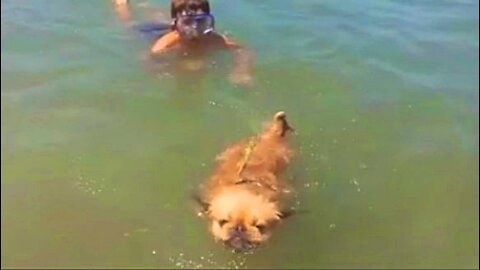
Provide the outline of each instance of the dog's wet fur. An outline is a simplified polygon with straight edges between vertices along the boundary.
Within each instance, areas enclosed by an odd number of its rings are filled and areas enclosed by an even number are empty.
[[[261,133],[251,138],[243,140],[229,147],[216,158],[216,167],[212,174],[203,187],[201,195],[197,198],[210,222],[210,229],[215,239],[223,242],[237,251],[244,251],[249,250],[263,243],[268,239],[276,225],[283,219],[292,214],[285,207],[284,202],[290,188],[279,177],[290,161],[293,153],[287,141],[288,134],[293,130],[289,125],[284,112],[277,112]]]

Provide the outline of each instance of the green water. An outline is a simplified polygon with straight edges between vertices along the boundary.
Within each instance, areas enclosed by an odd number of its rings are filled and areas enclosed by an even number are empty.
[[[109,1],[27,0],[1,0],[1,267],[47,267],[242,268],[479,267],[479,136],[479,26],[478,1],[379,1],[259,0],[211,1],[219,30],[231,34],[255,52],[254,86],[246,88],[230,85],[225,73],[230,61],[221,61],[204,74],[193,76],[172,73],[145,58],[148,41],[131,32],[116,18]],[[277,230],[269,243],[253,254],[235,255],[211,239],[204,220],[196,216],[190,194],[210,172],[215,155],[230,143],[258,131],[264,121],[279,109],[285,110],[299,134],[292,139],[298,155],[288,173],[298,194],[295,204],[306,212],[288,220]],[[142,1],[132,1],[137,21],[148,20],[152,17]],[[150,1],[151,5],[168,6],[168,1]]]

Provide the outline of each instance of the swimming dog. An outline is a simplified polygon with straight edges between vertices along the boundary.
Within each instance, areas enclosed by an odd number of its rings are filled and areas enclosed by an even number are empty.
[[[291,211],[286,210],[285,199],[289,189],[286,183],[279,177],[289,163],[293,155],[293,151],[287,141],[289,133],[293,130],[288,123],[284,112],[277,112],[261,133],[246,140],[241,141],[229,147],[216,158],[216,167],[202,189],[201,195],[196,198],[203,208],[205,216],[209,219],[210,230],[216,240],[220,240],[238,251],[249,250],[265,242],[270,236],[273,230],[281,220],[291,215]]]

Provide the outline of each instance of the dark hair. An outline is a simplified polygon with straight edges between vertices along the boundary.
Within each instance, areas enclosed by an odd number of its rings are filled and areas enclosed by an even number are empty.
[[[171,18],[174,19],[178,17],[176,16],[184,10],[190,10],[192,6],[196,8],[196,9],[200,9],[204,12],[208,14],[210,14],[210,8],[209,1],[207,0],[172,0],[171,3]]]

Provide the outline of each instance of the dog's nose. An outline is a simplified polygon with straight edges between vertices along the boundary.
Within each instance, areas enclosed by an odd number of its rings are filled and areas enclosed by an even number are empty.
[[[234,226],[234,231],[237,232],[245,232],[246,230],[245,226],[244,226],[241,224],[237,225],[235,228]]]
[[[254,246],[251,242],[240,236],[236,236],[231,238],[227,241],[227,243],[228,245],[236,251],[236,252],[247,251],[253,248]]]

